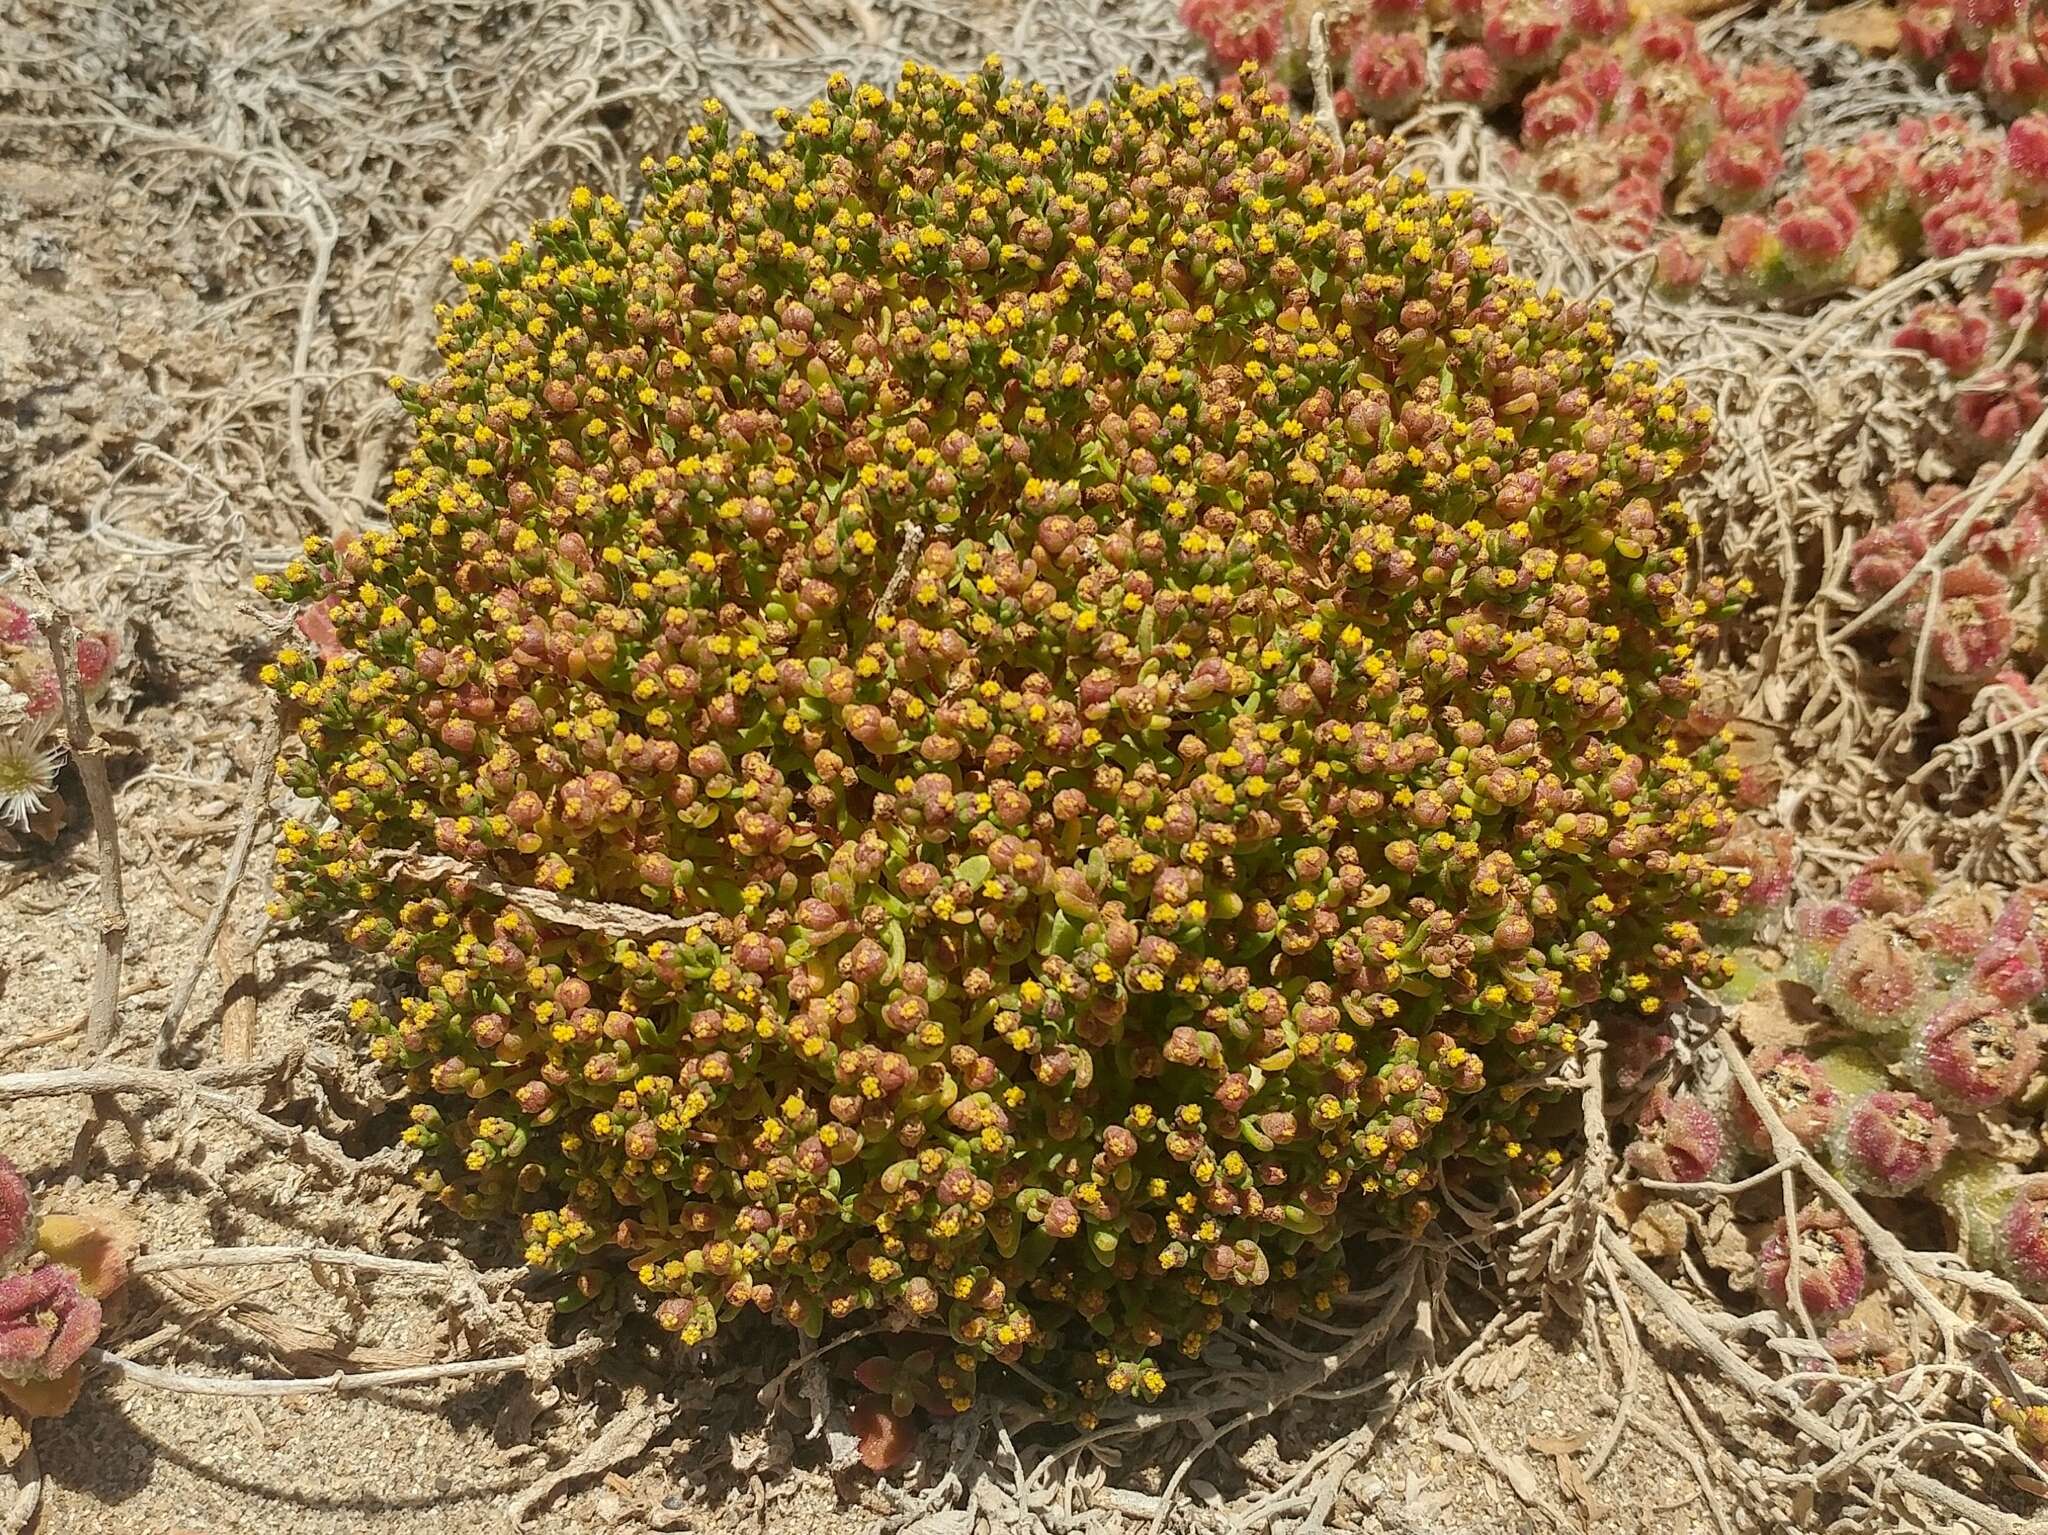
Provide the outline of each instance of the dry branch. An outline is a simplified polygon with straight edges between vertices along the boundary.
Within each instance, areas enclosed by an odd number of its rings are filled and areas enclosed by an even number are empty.
[[[59,683],[68,748],[86,792],[99,858],[100,935],[93,974],[86,1048],[96,1056],[112,1047],[117,1035],[121,971],[128,924],[123,897],[117,818],[106,764],[107,746],[92,725],[77,671],[78,628],[69,614],[60,611],[51,615],[45,634]]]
[[[407,851],[384,854],[393,875],[425,882],[462,880],[496,897],[517,904],[545,922],[606,935],[645,938],[678,938],[717,918],[714,912],[675,918],[640,907],[566,897],[535,887],[507,883],[476,865],[444,855]]]
[[[219,1397],[279,1397],[352,1394],[365,1391],[520,1373],[537,1377],[574,1361],[592,1357],[606,1345],[602,1338],[592,1337],[558,1348],[538,1348],[522,1355],[460,1361],[399,1369],[344,1372],[317,1378],[246,1378],[199,1376],[141,1364],[100,1348],[89,1349],[85,1357],[89,1368],[116,1374],[120,1379],[175,1393]]]
[[[237,1124],[267,1144],[302,1154],[341,1183],[351,1183],[365,1169],[319,1132],[288,1125],[245,1104],[231,1093],[205,1084],[186,1074],[137,1068],[89,1067],[0,1075],[0,1103],[22,1098],[88,1094],[98,1098],[132,1093],[205,1108]]]
[[[131,1274],[140,1277],[192,1269],[270,1267],[302,1264],[315,1268],[339,1268],[425,1279],[449,1279],[451,1270],[444,1264],[396,1258],[346,1249],[320,1247],[254,1246],[246,1247],[165,1250],[140,1256],[130,1266]]]
[[[211,913],[197,943],[191,966],[165,1011],[159,1026],[155,1057],[158,1067],[169,1067],[175,1048],[177,1031],[232,910],[274,780],[282,726],[277,709],[271,709],[259,741],[254,772],[246,794],[235,842],[222,872]]]

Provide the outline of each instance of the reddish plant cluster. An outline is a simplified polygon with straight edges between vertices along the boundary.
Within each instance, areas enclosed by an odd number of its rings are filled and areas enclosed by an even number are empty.
[[[101,1335],[104,1305],[125,1283],[135,1247],[123,1223],[109,1218],[75,1215],[38,1216],[26,1180],[5,1156],[0,1154],[0,1402],[30,1417],[62,1415],[76,1401],[83,1379],[82,1357]]]
[[[1521,162],[1533,183],[1561,197],[1620,250],[1646,250],[1672,216],[1708,207],[1728,215],[1764,202],[1784,166],[1786,134],[1804,105],[1807,85],[1795,71],[1762,62],[1731,71],[1702,49],[1690,21],[1662,16],[1635,25],[1612,46],[1585,44],[1564,54],[1551,77],[1527,93],[1521,105]]]
[[[1728,216],[1713,237],[1672,234],[1659,249],[1659,279],[1671,292],[1691,291],[1714,268],[1737,294],[1760,298],[1810,298],[1880,281],[1902,266],[2016,241],[2048,197],[2048,117],[2025,118],[2002,132],[1981,129],[1950,113],[1906,120],[1845,147],[1811,149],[1768,209]],[[1940,346],[1968,354],[1974,339],[1991,348],[1989,317],[1980,336],[1969,330],[1942,335]],[[2038,271],[2019,268],[2012,275],[2038,304]],[[2023,308],[2018,289],[2008,299]]]
[[[2011,117],[2048,108],[2048,15],[2028,0],[1913,0],[1900,17],[1900,51],[1930,77],[1938,77],[1959,90],[1977,92],[2002,116]]]
[[[2042,1063],[2043,1026],[2035,1009],[2048,992],[2048,927],[2036,896],[1941,880],[1925,858],[1890,854],[1864,867],[1836,899],[1803,901],[1788,913],[1789,979],[1808,988],[1834,1027],[1808,1048],[1767,1047],[1752,1052],[1747,1063],[1766,1101],[1795,1140],[1821,1156],[1850,1188],[1884,1199],[1926,1192],[1951,1209],[1972,1249],[2031,1295],[2048,1295],[2048,1173],[2028,1176],[1958,1148],[1994,1142],[1979,1118],[2033,1113],[2017,1106],[2035,1085]],[[1698,1181],[1773,1155],[1765,1121],[1739,1083],[1730,1081],[1716,1139],[1704,1099],[1656,1101],[1644,1113],[1644,1152],[1630,1159],[1678,1181]],[[1676,1123],[1686,1127],[1686,1157],[1663,1155]],[[1833,1272],[1861,1274],[1860,1249],[1845,1250]],[[1785,1285],[1767,1260],[1761,1283],[1782,1303]],[[1821,1306],[1809,1292],[1809,1309],[1832,1312],[1854,1302]]]
[[[810,1331],[866,1316],[941,1336],[931,1382],[964,1401],[977,1360],[1047,1360],[1086,1397],[1157,1394],[1166,1350],[1195,1356],[1232,1311],[1329,1307],[1345,1234],[1419,1229],[1445,1186],[1541,1188],[1562,1158],[1547,1086],[1598,1001],[1650,1017],[1719,969],[1699,925],[1733,909],[1720,744],[1679,740],[1725,590],[1693,580],[1681,486],[1701,458],[1708,416],[1650,365],[1619,363],[1605,308],[1552,298],[1505,270],[1483,209],[1389,170],[1390,147],[1354,133],[1343,163],[1250,75],[1234,93],[1122,84],[1086,107],[1005,79],[995,62],[963,81],[908,65],[894,94],[837,79],[765,146],[712,106],[651,181],[641,217],[587,191],[498,260],[457,263],[464,295],[442,314],[443,371],[400,390],[416,430],[382,532],[309,550],[271,590],[320,608],[318,647],[287,646],[266,674],[292,719],[285,778],[324,813],[283,830],[280,912],[328,917],[407,978],[396,1008],[357,1007],[375,1056],[403,1075],[428,1186],[458,1213],[519,1215],[534,1263],[589,1300],[643,1292],[685,1342],[756,1309]],[[393,871],[418,852],[457,861],[431,884]]]
[[[1334,101],[1339,116],[1398,122],[1422,104],[1431,86],[1426,43],[1434,31],[1450,35],[1436,72],[1437,95],[1490,109],[1520,105],[1519,161],[1532,182],[1563,199],[1621,249],[1647,249],[1670,216],[1706,207],[1730,214],[1765,202],[1784,165],[1786,133],[1806,100],[1806,84],[1795,71],[1761,62],[1730,70],[1701,48],[1692,22],[1674,16],[1639,20],[1618,0],[1358,0],[1330,9],[1332,56],[1342,80]],[[1283,81],[1305,88],[1309,0],[1185,0],[1183,15],[1226,75],[1248,61],[1268,63]]]
[[[1973,488],[1944,483],[1925,487],[1902,481],[1891,489],[1889,520],[1861,535],[1851,549],[1849,588],[1865,606],[1887,602],[1878,617],[1892,656],[1902,671],[1918,669],[1925,682],[1967,695],[1992,682],[2025,689],[2021,647],[2031,644],[2016,615],[2038,578],[2044,547],[2048,547],[2048,467],[2034,466],[1983,501]],[[1994,472],[1988,465],[1978,473],[1981,484]]]

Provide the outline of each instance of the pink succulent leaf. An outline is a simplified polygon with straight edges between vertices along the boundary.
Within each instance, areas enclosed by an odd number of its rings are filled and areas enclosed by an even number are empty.
[[[1509,72],[1527,74],[1545,70],[1555,65],[1563,54],[1567,33],[1567,19],[1564,5],[1557,0],[1486,0],[1480,35],[1490,54]]]
[[[1938,961],[1953,967],[1971,965],[1991,939],[2000,905],[1995,896],[1984,887],[1953,883],[1936,891],[1921,909],[1906,920],[1906,931],[1909,937]]]
[[[1974,687],[1994,676],[2010,656],[2017,632],[2008,582],[1980,557],[1972,555],[1940,572],[1933,585],[1933,617],[1926,669],[1927,679],[1941,686]],[[1918,592],[1907,604],[1901,639],[1915,643],[1927,616],[1927,595]]]
[[[1802,1052],[1771,1047],[1759,1051],[1748,1062],[1768,1103],[1793,1136],[1808,1149],[1820,1149],[1842,1108],[1842,1096],[1818,1064]],[[1772,1149],[1768,1130],[1751,1099],[1738,1083],[1731,1083],[1729,1103],[1731,1130],[1739,1146],[1757,1156],[1769,1155]]]
[[[1663,240],[1657,246],[1653,280],[1658,291],[1670,297],[1684,297],[1695,292],[1704,280],[1708,269],[1708,247],[1700,237],[1688,235],[1673,235]]]
[[[1466,45],[1447,50],[1442,57],[1440,67],[1440,84],[1442,92],[1448,99],[1488,107],[1495,106],[1506,100],[1508,93],[1507,81],[1502,72],[1481,46]]]
[[[2041,1058],[2033,1024],[2010,1004],[1986,992],[1969,991],[1950,999],[1919,1027],[1902,1062],[1909,1080],[1939,1108],[1961,1114],[1977,1113],[2013,1098],[2026,1086]]]
[[[1929,254],[1944,259],[1981,247],[2017,243],[2022,230],[2018,203],[1980,187],[1947,196],[1924,214],[1922,236]]]
[[[2048,1175],[2038,1174],[2020,1179],[2010,1192],[2008,1205],[1994,1227],[1992,1242],[1994,1265],[2030,1297],[2048,1297]]]
[[[1427,62],[1421,37],[1413,33],[1369,33],[1362,38],[1350,58],[1349,85],[1360,113],[1379,121],[1394,121],[1411,114],[1421,101],[1428,87]]]
[[[1930,959],[1891,927],[1875,919],[1862,921],[1845,936],[1831,953],[1817,996],[1842,1024],[1860,1033],[1883,1035],[1914,1027],[1929,1013],[1937,998],[1937,981]]]
[[[46,1380],[66,1373],[96,1340],[101,1326],[101,1304],[82,1290],[76,1273],[60,1264],[48,1265],[0,1280],[0,1378],[15,1380]]]
[[[1692,1094],[1673,1095],[1659,1086],[1642,1109],[1637,1120],[1637,1137],[1626,1151],[1626,1160],[1639,1175],[1660,1181],[1692,1183],[1716,1179],[1732,1166],[1725,1129],[1714,1109]]]
[[[1924,1185],[1942,1169],[1956,1141],[1953,1126],[1935,1105],[1916,1094],[1880,1089],[1850,1104],[1838,1119],[1829,1139],[1829,1159],[1844,1181],[1859,1192],[1895,1198]]]
[[[1832,1207],[1812,1203],[1798,1214],[1796,1238],[1782,1217],[1758,1253],[1758,1283],[1760,1291],[1775,1305],[1789,1310],[1796,1250],[1799,1298],[1810,1318],[1825,1319],[1847,1313],[1862,1298],[1866,1280],[1866,1260],[1861,1238],[1846,1217]]]
[[[1900,17],[1901,48],[1908,57],[1928,68],[1936,68],[1948,54],[1955,43],[1955,21],[1953,7],[1942,0],[1915,0]]]
[[[1620,37],[1626,32],[1633,18],[1628,0],[1565,0],[1569,31],[1574,38],[1594,42],[1609,41]]]
[[[1983,56],[1983,88],[1986,98],[2001,115],[2014,116],[2048,104],[2048,57],[2037,44],[2015,29],[1990,41]]]
[[[1844,899],[1870,915],[1909,915],[1921,909],[1937,886],[1931,860],[1923,854],[1887,853],[1874,858],[1849,880],[1844,890]]]
[[[1783,150],[1770,134],[1760,131],[1719,135],[1708,148],[1695,174],[1701,201],[1725,213],[1756,207],[1765,200],[1784,166]]]
[[[25,1180],[10,1160],[0,1153],[0,1276],[10,1273],[25,1259],[34,1245],[35,1217],[32,1198]]]
[[[1984,361],[1991,339],[1991,319],[1981,308],[1948,302],[1921,304],[1895,335],[1894,344],[1903,349],[1918,351],[1940,363],[1952,376],[1966,376]]]
[[[1778,145],[1805,102],[1808,87],[1803,76],[1788,66],[1762,63],[1750,65],[1722,82],[1713,95],[1724,126],[1738,133],[1759,131]]]
[[[1972,971],[1978,985],[2005,1007],[2018,1007],[2032,1002],[2048,990],[2048,981],[2035,916],[2035,902],[2029,894],[2016,893],[2007,900],[1974,964]]]
[[[2008,125],[2004,146],[2004,187],[2007,194],[2024,206],[2035,207],[2048,205],[2048,113],[2033,113],[2022,117]]]

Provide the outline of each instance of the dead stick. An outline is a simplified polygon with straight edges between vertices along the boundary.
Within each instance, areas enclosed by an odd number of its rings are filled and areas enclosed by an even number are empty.
[[[163,1016],[158,1032],[156,1063],[159,1067],[170,1066],[178,1029],[233,906],[274,781],[281,731],[280,714],[274,709],[269,713],[259,745],[254,775],[246,793],[236,839],[223,870],[211,914],[201,934],[191,966]]]
[[[106,745],[92,727],[77,671],[77,626],[66,613],[54,613],[46,637],[59,683],[68,745],[86,792],[99,854],[99,896],[101,930],[93,977],[86,1045],[89,1054],[101,1055],[114,1043],[117,1031],[121,972],[128,923],[124,905],[116,813],[106,766]]]
[[[336,1145],[315,1131],[292,1126],[248,1106],[231,1093],[205,1085],[191,1074],[114,1066],[66,1069],[0,1075],[0,1104],[18,1098],[90,1094],[96,1104],[125,1092],[201,1105],[245,1128],[264,1142],[289,1150],[298,1149],[342,1183],[350,1183],[363,1169]]]
[[[227,1397],[275,1397],[337,1394],[513,1373],[532,1373],[545,1368],[587,1358],[604,1347],[602,1338],[589,1338],[558,1349],[541,1348],[529,1354],[393,1369],[338,1373],[316,1378],[246,1378],[198,1376],[141,1364],[99,1348],[88,1349],[84,1359],[91,1368],[107,1370],[125,1380],[181,1394]]]
[[[318,1268],[347,1268],[366,1272],[445,1280],[453,1278],[453,1271],[445,1264],[403,1259],[345,1249],[321,1247],[251,1246],[201,1249],[176,1249],[137,1256],[129,1268],[132,1275],[143,1276],[199,1268],[271,1267],[303,1264]]]

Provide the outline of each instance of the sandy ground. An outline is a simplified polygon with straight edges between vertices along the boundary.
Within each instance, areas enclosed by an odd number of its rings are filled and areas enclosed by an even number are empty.
[[[338,1006],[367,980],[317,939],[261,931],[262,842],[218,956],[195,951],[251,776],[262,709],[252,675],[276,629],[246,581],[309,530],[359,516],[375,490],[392,421],[376,403],[380,376],[413,360],[449,249],[485,246],[575,179],[610,178],[660,140],[671,104],[712,84],[754,105],[801,97],[833,64],[880,65],[907,50],[962,64],[999,45],[1080,90],[1125,56],[1157,71],[1187,62],[1167,0],[1079,9],[1029,0],[881,5],[538,4],[0,0],[0,568],[32,563],[69,606],[118,628],[126,660],[104,713],[120,735],[116,774],[129,925],[122,1061],[143,1064],[172,990],[193,965],[203,973],[177,1043],[189,1060],[218,1063],[230,1008],[253,1006],[256,1061],[339,1045]],[[651,1392],[683,1404],[648,1452],[570,1486],[525,1522],[533,1530],[855,1531],[902,1525],[900,1510],[860,1476],[832,1476],[803,1419],[761,1409],[755,1391],[789,1356],[780,1339],[742,1338],[699,1366],[623,1348],[532,1390],[519,1377],[277,1401],[183,1396],[97,1377],[73,1415],[38,1427],[43,1534],[346,1535],[503,1529],[508,1501],[563,1466]],[[111,1339],[128,1356],[177,1371],[281,1377],[526,1351],[548,1319],[487,1272],[509,1260],[492,1238],[423,1214],[388,1175],[340,1188],[213,1117],[161,1107],[79,1141],[88,1101],[63,1095],[7,1105],[0,1143],[61,1206],[115,1202],[143,1224],[151,1250],[311,1242],[451,1262],[445,1278],[368,1277],[294,1269],[186,1271],[137,1284]],[[1467,1421],[1412,1401],[1343,1483],[1328,1520],[1346,1531],[1521,1535],[1549,1529],[1679,1535],[1716,1528],[1693,1471],[1694,1438],[1661,1376],[1632,1394],[1635,1420],[1588,1487],[1584,1471],[1613,1418],[1617,1375],[1587,1329],[1560,1324],[1490,1353]],[[79,1064],[78,1038],[26,1043],[83,1019],[96,922],[96,867],[74,781],[69,831],[0,859],[0,1069],[17,1073]],[[1386,1404],[1370,1393],[1292,1406],[1231,1436],[1188,1482],[1209,1529]],[[244,1095],[367,1156],[382,1142],[366,1085],[347,1069]],[[1095,1466],[1096,1479],[1154,1489],[1180,1455],[1156,1446],[1157,1462]],[[1054,1525],[1139,1530],[1147,1521],[1089,1504],[1085,1488]],[[991,1520],[974,1512],[934,1516],[916,1528],[977,1535]],[[1439,1352],[1463,1346],[1446,1321]]]

